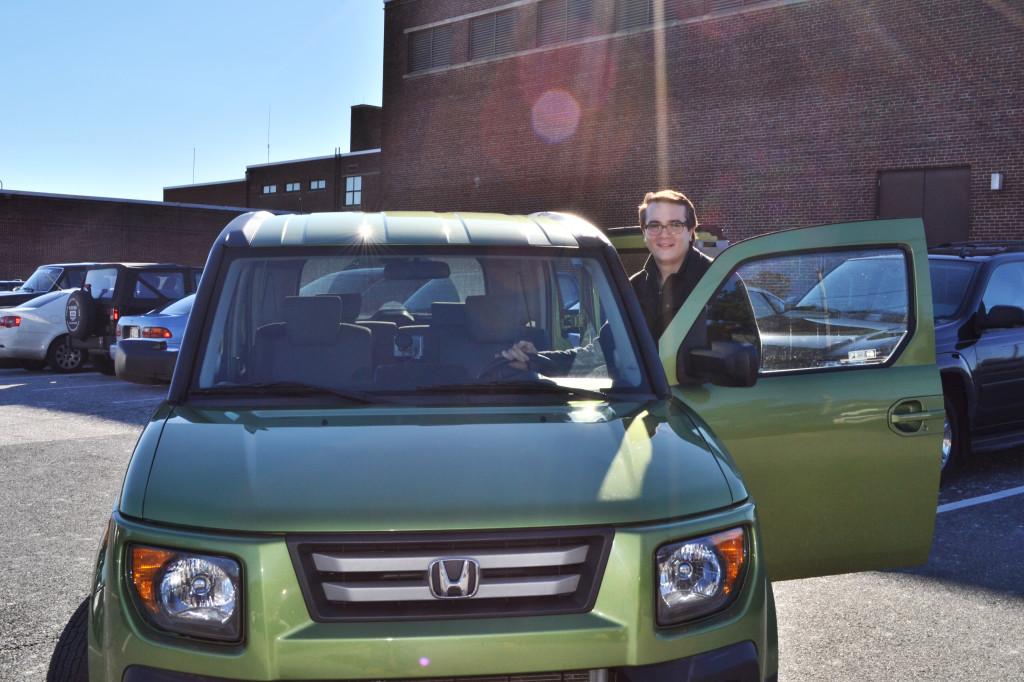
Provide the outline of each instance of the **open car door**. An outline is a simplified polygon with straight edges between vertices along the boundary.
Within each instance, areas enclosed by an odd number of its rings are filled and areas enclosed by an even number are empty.
[[[757,507],[769,576],[775,580],[920,564],[927,560],[935,520],[944,414],[941,384],[935,361],[931,293],[923,225],[916,219],[865,222],[789,230],[739,242],[720,254],[659,340],[659,351],[675,395],[695,410],[731,454]],[[707,359],[724,357],[747,344],[748,360],[759,350],[755,385],[707,371]]]

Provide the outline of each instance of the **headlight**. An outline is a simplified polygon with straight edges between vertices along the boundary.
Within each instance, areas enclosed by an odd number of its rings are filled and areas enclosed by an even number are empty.
[[[657,623],[662,626],[678,624],[725,608],[739,592],[747,556],[746,533],[742,528],[735,528],[711,535],[661,546],[656,552],[658,585],[657,602]]]
[[[236,561],[225,557],[204,555],[147,546],[135,545],[129,547],[129,578],[134,598],[143,616],[156,627],[174,633],[219,641],[236,642],[241,640],[240,616],[241,606],[240,564]]]

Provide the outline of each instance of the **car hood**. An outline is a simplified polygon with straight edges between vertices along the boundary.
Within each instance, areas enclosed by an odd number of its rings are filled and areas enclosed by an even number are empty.
[[[148,477],[129,476],[128,480],[146,481],[141,516],[152,522],[250,532],[331,532],[515,528],[640,522],[684,516],[727,506],[735,502],[727,478],[728,465],[711,452],[682,405],[661,401],[645,404],[591,402],[539,407],[363,408],[300,410],[239,410],[176,408],[164,424]],[[137,497],[128,489],[122,500]]]

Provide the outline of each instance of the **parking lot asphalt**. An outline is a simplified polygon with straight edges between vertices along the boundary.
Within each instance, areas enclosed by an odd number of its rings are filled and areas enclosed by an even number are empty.
[[[858,573],[775,584],[779,620],[780,680],[1024,680],[1024,493],[938,513],[931,557],[927,565],[898,571]],[[132,385],[92,372],[67,375],[0,369],[0,543],[0,681],[44,680],[50,655],[65,622],[87,593],[96,549],[139,432],[166,391],[165,387]],[[1024,486],[1024,451],[981,456],[943,485],[938,502],[943,505]]]

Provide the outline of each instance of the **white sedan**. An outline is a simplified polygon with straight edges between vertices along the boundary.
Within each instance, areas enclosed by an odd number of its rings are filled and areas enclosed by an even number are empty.
[[[71,347],[65,322],[65,307],[71,289],[45,294],[15,307],[0,310],[0,359],[15,361],[26,369],[41,369],[48,365],[57,372],[70,372],[79,368],[84,362],[84,352]]]

